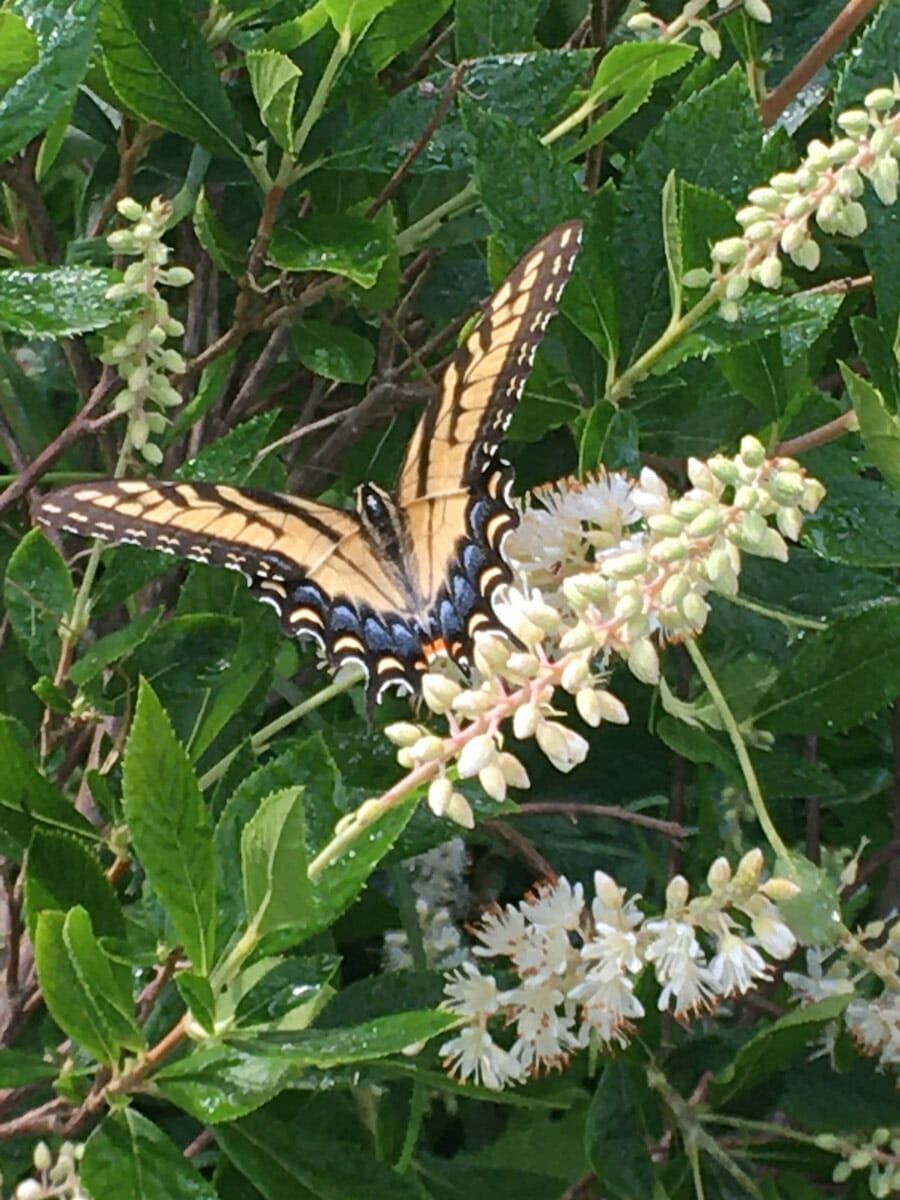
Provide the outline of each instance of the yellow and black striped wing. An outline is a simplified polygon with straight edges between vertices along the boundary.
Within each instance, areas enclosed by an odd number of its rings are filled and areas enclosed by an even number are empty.
[[[256,596],[276,607],[287,634],[311,634],[325,647],[333,666],[356,660],[372,673],[375,658],[390,644],[385,621],[406,609],[406,598],[370,547],[356,514],[300,497],[205,483],[121,480],[72,485],[47,494],[36,507],[35,519],[46,526],[117,543],[130,543],[203,562],[217,564],[243,572]],[[368,614],[381,614],[382,635],[374,637],[378,651],[369,646]]]
[[[493,623],[489,600],[495,587],[510,576],[501,554],[503,538],[517,523],[510,495],[512,468],[500,457],[499,446],[525,385],[538,346],[571,274],[581,240],[582,223],[573,220],[555,228],[524,254],[484,308],[484,312],[445,371],[439,391],[414,432],[399,477],[395,499],[407,515],[419,594],[442,615],[439,635],[456,658],[478,626]]]

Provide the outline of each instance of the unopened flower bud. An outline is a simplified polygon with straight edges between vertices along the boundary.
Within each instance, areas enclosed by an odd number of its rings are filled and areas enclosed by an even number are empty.
[[[892,89],[885,87],[880,87],[868,93],[864,100],[865,108],[873,110],[877,112],[885,112],[891,109],[895,102],[895,97]]]
[[[463,828],[468,829],[474,828],[475,823],[473,811],[468,801],[461,793],[454,791],[446,810],[446,817]]]
[[[659,658],[656,650],[649,638],[643,638],[629,648],[627,654],[627,664],[631,672],[642,682],[654,685],[659,681]]]
[[[487,795],[499,803],[506,798],[507,781],[499,765],[495,762],[490,764],[478,773],[478,779],[481,786]]]
[[[585,760],[588,749],[588,742],[577,733],[558,722],[550,721],[542,721],[538,727],[535,736],[540,748],[554,766],[562,772],[566,773]]]
[[[698,592],[691,591],[684,598],[680,607],[685,619],[694,631],[699,631],[705,626],[709,612],[709,605]]]
[[[688,882],[682,875],[675,875],[668,884],[665,891],[666,905],[666,910],[680,909],[687,903],[690,894]]]
[[[429,809],[437,816],[444,816],[449,806],[453,791],[452,783],[447,777],[442,775],[432,780],[429,786],[427,801]]]
[[[462,690],[457,682],[437,672],[427,672],[422,678],[421,690],[424,702],[431,711],[440,714],[447,712]]]
[[[837,116],[836,122],[841,129],[852,136],[863,137],[868,133],[870,122],[868,113],[863,109],[851,109],[845,111]]]
[[[755,888],[758,884],[764,864],[764,858],[762,852],[759,848],[754,847],[745,853],[740,862],[735,875],[735,885],[743,890]]]
[[[497,764],[509,786],[519,789],[526,789],[530,787],[530,780],[526,769],[516,756],[508,752],[501,752],[498,757]]]
[[[421,763],[440,760],[444,755],[444,740],[436,735],[427,734],[416,741],[409,749],[410,756],[414,762]]]
[[[421,738],[423,731],[420,727],[410,722],[394,722],[385,727],[384,732],[387,737],[394,745],[409,747],[413,745]]]
[[[573,658],[564,668],[561,678],[561,685],[563,689],[571,694],[578,692],[585,684],[589,677],[589,669],[584,657]]]
[[[488,733],[476,736],[464,745],[458,759],[458,769],[461,778],[468,778],[476,775],[487,766],[494,761],[497,756],[497,748],[493,738]]]
[[[724,265],[736,264],[742,262],[746,256],[747,247],[742,237],[732,237],[721,240],[714,245],[711,252],[713,260]]]
[[[720,856],[714,860],[707,873],[707,884],[711,892],[721,892],[727,887],[731,880],[731,868],[726,857]]]

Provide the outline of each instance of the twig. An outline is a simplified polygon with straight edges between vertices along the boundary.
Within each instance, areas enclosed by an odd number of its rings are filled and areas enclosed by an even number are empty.
[[[365,215],[370,218],[391,198],[408,172],[412,164],[425,148],[449,108],[456,93],[462,84],[464,76],[470,64],[468,60],[463,60],[456,66],[447,83],[440,101],[434,113],[419,138],[407,153],[379,194],[369,207]]]
[[[262,351],[254,360],[228,410],[226,417],[227,422],[232,426],[245,416],[245,409],[260,392],[263,382],[276,363],[289,339],[290,331],[289,326],[283,325],[271,331],[267,342]]]
[[[71,446],[85,430],[86,426],[95,413],[107,400],[119,381],[113,369],[107,365],[86,402],[67,427],[53,440],[21,474],[18,479],[7,487],[0,495],[0,513],[23,497],[49,469],[53,462]]]
[[[805,55],[793,70],[765,97],[760,106],[760,116],[764,127],[771,126],[788,104],[847,39],[853,31],[876,6],[879,0],[849,0],[843,10]]]
[[[558,873],[549,860],[544,857],[529,838],[516,829],[505,819],[494,818],[479,822],[478,828],[491,833],[501,841],[511,846],[521,860],[527,864],[537,879],[554,883],[558,882]]]
[[[127,121],[123,119],[118,141],[119,161],[119,174],[108,194],[100,211],[89,232],[89,237],[99,237],[119,200],[130,193],[136,166],[152,142],[162,132],[159,127],[151,123],[147,123],[139,127],[130,143],[127,139]]]
[[[773,449],[772,454],[785,457],[794,456],[843,436],[855,427],[856,417],[853,410],[849,410],[839,417],[807,433],[780,443]]]
[[[654,830],[669,838],[680,839],[687,837],[689,833],[688,829],[676,822],[651,817],[641,813],[634,812],[617,805],[601,805],[584,802],[554,801],[522,802],[518,811],[505,814],[506,819],[528,816],[547,814],[584,815],[619,820]]]

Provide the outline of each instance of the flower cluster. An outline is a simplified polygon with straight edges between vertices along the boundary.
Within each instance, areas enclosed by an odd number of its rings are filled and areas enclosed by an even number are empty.
[[[415,898],[415,912],[425,962],[429,968],[447,969],[460,963],[466,956],[462,941],[459,919],[467,907],[469,894],[466,878],[469,854],[462,838],[456,837],[424,853],[407,860],[404,865],[410,875],[410,886]],[[415,964],[406,930],[389,930],[385,933],[383,951],[386,968],[393,971],[411,969]]]
[[[845,934],[837,950],[824,952],[814,947],[807,951],[805,972],[787,972],[784,979],[802,1003],[810,1003],[835,995],[852,995],[843,1015],[843,1023],[861,1052],[878,1060],[880,1068],[896,1071],[900,1065],[900,980],[898,950],[900,942],[900,922],[874,921],[858,934]],[[831,1029],[825,1036],[826,1048],[830,1053],[836,1030]],[[831,960],[825,965],[826,954]]]
[[[823,1133],[816,1136],[815,1143],[820,1149],[840,1155],[842,1159],[833,1170],[832,1179],[837,1184],[844,1184],[855,1171],[865,1170],[869,1173],[867,1183],[871,1195],[876,1198],[896,1196],[900,1190],[900,1138],[897,1131],[882,1127],[875,1130],[871,1136]]]
[[[857,237],[866,229],[867,217],[859,200],[867,179],[883,204],[892,205],[897,201],[900,151],[900,81],[891,86],[875,89],[865,97],[864,108],[845,111],[836,118],[842,135],[829,145],[817,138],[809,143],[805,158],[794,171],[777,173],[768,184],[750,191],[747,204],[736,213],[743,234],[718,241],[712,249],[713,270],[697,269],[687,273],[683,282],[689,287],[704,287],[713,282],[723,298],[720,311],[727,320],[738,319],[738,304],[753,279],[767,289],[778,289],[782,279],[782,251],[799,267],[814,271],[822,254],[810,228],[812,218],[824,233]]]
[[[61,1144],[55,1163],[48,1145],[42,1141],[37,1144],[33,1153],[33,1164],[37,1176],[20,1181],[12,1193],[12,1200],[91,1200],[83,1187],[78,1174],[78,1165],[84,1150],[83,1144],[65,1141]]]
[[[150,465],[157,466],[162,462],[162,450],[148,438],[164,431],[168,421],[161,411],[182,404],[182,397],[169,381],[169,376],[184,371],[186,363],[178,351],[164,345],[168,337],[180,337],[185,332],[182,323],[170,315],[168,304],[159,291],[160,286],[183,287],[192,281],[192,272],[184,266],[164,267],[171,252],[162,240],[172,217],[172,203],[157,196],[146,209],[131,197],[125,197],[116,205],[120,215],[132,223],[131,228],[114,231],[107,239],[115,254],[138,257],[125,270],[122,281],[108,289],[107,298],[135,302],[135,309],[123,334],[105,344],[100,360],[115,367],[127,386],[116,395],[115,410],[129,415],[124,447],[137,450]]]
[[[626,23],[632,31],[639,33],[654,32],[663,40],[674,41],[689,30],[698,29],[701,48],[713,58],[719,58],[722,48],[721,39],[716,29],[702,14],[712,7],[712,0],[687,0],[679,14],[667,21],[647,11],[636,12]],[[770,23],[772,19],[771,10],[765,0],[742,0],[743,10],[749,18],[764,23]],[[715,6],[720,11],[732,7],[733,0],[715,0]]]
[[[816,510],[825,490],[791,459],[767,458],[759,440],[745,436],[738,456],[689,461],[691,490],[673,499],[661,477],[645,468],[637,482],[619,474],[580,481],[566,480],[534,494],[506,548],[515,580],[494,603],[495,615],[517,640],[517,646],[498,633],[477,636],[473,658],[482,682],[467,688],[450,677],[430,672],[423,680],[424,704],[447,719],[450,737],[440,737],[417,724],[402,722],[388,727],[387,734],[398,747],[400,765],[417,773],[416,782],[430,781],[428,800],[433,811],[469,826],[473,819],[468,801],[454,787],[447,768],[454,761],[459,778],[477,777],[487,794],[500,802],[508,787],[527,788],[528,776],[519,760],[504,748],[501,726],[508,719],[517,739],[532,738],[557,769],[567,772],[584,760],[589,745],[583,736],[563,723],[553,701],[557,688],[571,694],[580,717],[591,726],[629,721],[624,704],[603,685],[612,657],[621,657],[639,680],[655,685],[659,678],[658,642],[698,635],[706,624],[709,592],[730,596],[737,593],[742,551],[785,561],[788,538],[798,537],[804,513]]]
[[[644,970],[652,971],[660,988],[658,1007],[683,1019],[713,1010],[722,998],[743,994],[768,977],[771,969],[759,949],[775,959],[786,959],[795,949],[796,941],[772,900],[796,893],[796,886],[783,878],[761,879],[763,857],[759,849],[746,853],[734,875],[724,857],[714,861],[707,876],[708,894],[690,898],[688,881],[677,875],[667,887],[665,913],[651,918],[602,870],[594,874],[595,899],[587,907],[581,884],[571,885],[565,878],[540,887],[520,904],[489,912],[476,930],[475,957],[497,959],[509,986],[501,987],[496,978],[469,961],[449,975],[444,1005],[466,1021],[461,1030],[441,1046],[440,1054],[451,1073],[497,1089],[543,1071],[562,1068],[570,1056],[593,1041],[624,1046],[645,1010],[635,991]],[[493,1030],[499,1025],[515,1031],[507,1047],[496,1041]]]

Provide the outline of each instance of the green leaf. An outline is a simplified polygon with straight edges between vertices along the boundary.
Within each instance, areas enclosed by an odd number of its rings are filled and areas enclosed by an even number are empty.
[[[834,562],[872,568],[890,568],[900,565],[900,496],[887,484],[869,479],[839,478],[829,483],[827,498],[816,513],[805,520],[802,542],[822,557]]]
[[[91,1196],[105,1200],[194,1200],[218,1200],[218,1194],[213,1186],[204,1179],[183,1152],[159,1128],[132,1107],[107,1117],[88,1139],[80,1166],[81,1179]]]
[[[104,0],[99,32],[108,80],[122,103],[143,118],[199,143],[212,153],[240,159],[245,151],[245,136],[222,83],[210,49],[199,28],[180,3],[149,5],[143,0]]]
[[[252,91],[258,107],[261,120],[279,146],[289,153],[293,150],[294,131],[293,116],[296,94],[301,74],[300,68],[286,55],[271,49],[248,51],[244,60],[249,76]]]
[[[14,718],[0,714],[0,759],[2,763],[3,785],[0,789],[0,841],[4,855],[14,859],[27,847],[35,830],[40,829],[47,832],[70,832],[96,841],[99,835],[91,824],[63,796],[32,762],[29,736]]]
[[[111,884],[95,854],[80,840],[70,835],[37,829],[30,845],[26,866],[25,897],[29,932],[33,938],[38,915],[43,910],[65,911],[80,904],[90,916],[92,927],[99,937],[124,937],[125,923],[121,907]]]
[[[834,995],[794,1010],[765,1028],[742,1047],[732,1062],[710,1081],[710,1093],[713,1104],[718,1107],[724,1105],[736,1095],[759,1086],[761,1082],[783,1069],[804,1049],[811,1046],[830,1023],[840,1018],[852,997],[852,992],[842,995]]]
[[[277,266],[294,271],[323,271],[346,277],[363,288],[373,287],[391,248],[379,224],[375,221],[348,213],[307,216],[298,224],[284,223],[275,228],[268,250],[269,259]]]
[[[210,203],[205,189],[201,187],[196,200],[193,215],[193,227],[200,243],[218,267],[234,278],[239,278],[246,270],[249,247],[239,236],[227,228]],[[224,359],[229,364],[234,354],[218,358],[205,369],[204,375],[211,371],[222,372]],[[179,412],[177,420],[181,420],[183,414]],[[196,397],[189,404],[194,404]]]
[[[624,1199],[637,1196],[649,1197],[653,1194],[654,1172],[649,1150],[655,1139],[653,1130],[648,1128],[645,1112],[653,1103],[644,1072],[628,1064],[609,1061],[604,1066],[599,1084],[592,1097],[585,1127],[585,1144],[599,1185],[607,1195]]]
[[[479,58],[491,53],[509,53],[531,49],[540,0],[456,0],[454,29],[457,58]]]
[[[361,31],[382,11],[390,7],[392,0],[322,0],[335,30],[339,32],[347,31],[353,37]]]
[[[841,899],[838,880],[835,875],[801,855],[793,853],[787,861],[780,859],[776,861],[774,874],[790,879],[799,889],[795,895],[779,898],[778,907],[801,943],[816,946],[824,950],[834,948],[843,937],[845,928],[841,919]]]
[[[378,74],[401,54],[412,47],[427,34],[445,12],[451,7],[453,0],[394,0],[390,7],[380,12],[366,34],[363,48],[374,70]]]
[[[871,460],[894,489],[900,491],[900,418],[889,411],[881,393],[870,383],[841,362],[839,367],[859,422],[859,426]]]
[[[130,972],[107,958],[93,934],[87,912],[76,906],[66,914],[56,911],[44,911],[38,915],[35,937],[35,963],[44,1000],[52,1017],[61,1028],[101,1062],[115,1064],[123,1048],[138,1050],[143,1045],[141,1033],[131,1012]]]
[[[123,766],[123,805],[135,848],[154,892],[163,905],[196,972],[205,974],[209,971],[213,948],[215,913],[215,881],[212,836],[201,794],[184,750],[177,741],[165,712],[149,684],[142,680],[134,720],[125,750]]]
[[[277,960],[243,995],[235,1010],[235,1021],[241,1025],[271,1024],[302,1008],[311,1020],[329,982],[339,970],[340,960],[337,955],[322,955]]]
[[[606,138],[645,103],[652,93],[654,82],[681,69],[695,54],[694,48],[687,45],[652,41],[648,42],[629,42],[612,46],[603,57],[588,90],[588,95],[598,107],[602,104],[609,105],[603,113],[596,113],[596,118],[585,133],[566,153],[567,158],[576,157],[593,145]],[[608,104],[614,98],[618,98],[613,105]]]
[[[223,684],[236,655],[242,632],[241,623],[233,618],[207,613],[178,616],[160,626],[139,645],[123,666],[132,677],[143,676],[152,686],[169,715],[177,736],[190,748],[193,757],[197,752],[194,743],[199,725],[215,695]]]
[[[241,840],[243,885],[246,910],[249,922],[263,935],[284,927],[300,926],[315,913],[314,887],[307,877],[307,852],[302,787],[293,787],[274,793],[265,799],[256,815],[245,826]]]
[[[127,656],[146,639],[161,616],[162,608],[158,607],[140,614],[122,628],[100,638],[89,647],[69,669],[69,678],[78,687],[83,687],[97,676],[110,664]]]
[[[564,220],[580,215],[585,209],[584,197],[570,169],[561,164],[553,150],[542,145],[533,129],[520,129],[508,118],[462,97],[461,108],[480,196],[493,227],[502,232],[504,241],[520,253],[540,235]],[[520,185],[523,177],[528,179],[527,190]]]
[[[490,110],[530,133],[549,128],[591,65],[591,52],[562,49],[529,54],[495,55],[472,62],[465,76],[466,88],[476,95],[490,95]],[[402,163],[411,145],[418,143],[435,114],[451,73],[449,69],[432,75],[434,90],[414,83],[390,99],[385,108],[346,133],[329,165],[337,170],[392,172]],[[451,107],[428,139],[422,152],[409,167],[411,175],[440,174],[450,171],[469,171],[470,163],[464,137],[462,117],[457,109]],[[540,233],[550,227],[533,222]]]
[[[789,296],[760,291],[741,299],[740,320],[732,323],[725,321],[716,311],[712,311],[660,358],[654,368],[656,374],[666,373],[681,362],[693,357],[727,353],[769,337],[775,338],[786,364],[790,364],[806,353],[810,345],[832,325],[843,302],[842,296],[803,293]]]
[[[127,316],[134,303],[107,299],[106,290],[121,279],[121,273],[108,268],[88,266],[70,266],[49,269],[29,268],[16,268],[0,272],[0,328],[27,338],[41,336],[60,338],[105,328]]]
[[[18,80],[36,65],[39,59],[39,42],[22,17],[10,10],[0,11],[0,87],[5,92]]]
[[[284,1118],[267,1109],[233,1124],[216,1126],[216,1140],[235,1167],[245,1175],[265,1200],[284,1200],[288,1197],[304,1200],[346,1200],[350,1197],[379,1196],[397,1200],[422,1200],[422,1190],[412,1178],[401,1176],[373,1155],[371,1147],[361,1143],[358,1134],[346,1133],[338,1124],[333,1128],[310,1127],[307,1122]]]
[[[9,621],[24,651],[40,673],[53,677],[59,660],[61,645],[58,629],[61,621],[70,615],[74,601],[74,589],[68,568],[57,550],[39,528],[27,533],[9,559],[4,582],[4,597]]]
[[[756,722],[772,732],[831,735],[844,732],[884,709],[900,695],[900,601],[886,601],[868,606],[861,611],[834,621],[826,632],[807,636],[805,643],[783,670],[772,688],[764,697],[756,713]]]
[[[384,1015],[352,1027],[316,1029],[294,1032],[261,1033],[253,1046],[264,1046],[267,1054],[302,1067],[325,1068],[375,1060],[399,1053],[411,1045],[427,1041],[461,1024],[458,1015],[443,1010],[421,1010]]]
[[[326,378],[343,382],[362,384],[370,377],[374,364],[375,353],[371,341],[352,331],[325,321],[307,319],[293,326],[292,338],[299,360],[311,371]]]
[[[196,1022],[210,1035],[214,1034],[216,1007],[212,987],[208,979],[189,971],[180,971],[175,976],[175,983],[186,1007]]]
[[[681,180],[716,191],[735,204],[742,202],[748,189],[756,183],[762,133],[756,108],[741,72],[736,68],[668,110],[624,170],[618,196],[619,215],[616,233],[616,258],[620,279],[629,281],[620,291],[622,361],[629,361],[661,334],[669,318],[668,296],[659,198],[666,179],[674,164]]]
[[[167,1098],[200,1121],[215,1124],[232,1121],[253,1111],[280,1093],[300,1072],[287,1058],[260,1053],[258,1045],[245,1049],[236,1046],[219,1044],[199,1046],[171,1065],[165,1066],[154,1074],[154,1083]]]
[[[15,18],[23,18],[37,44],[39,53],[34,65],[9,86],[0,99],[0,160],[8,159],[48,127],[56,115],[71,102],[86,72],[94,43],[100,0],[15,0],[4,13],[7,29],[4,36],[3,56],[8,69],[19,70],[29,53],[23,34],[11,25]]]
[[[43,1080],[52,1079],[58,1072],[58,1066],[51,1062],[47,1062],[40,1053],[5,1048],[0,1056],[0,1088],[15,1088],[23,1086],[31,1086]]]

